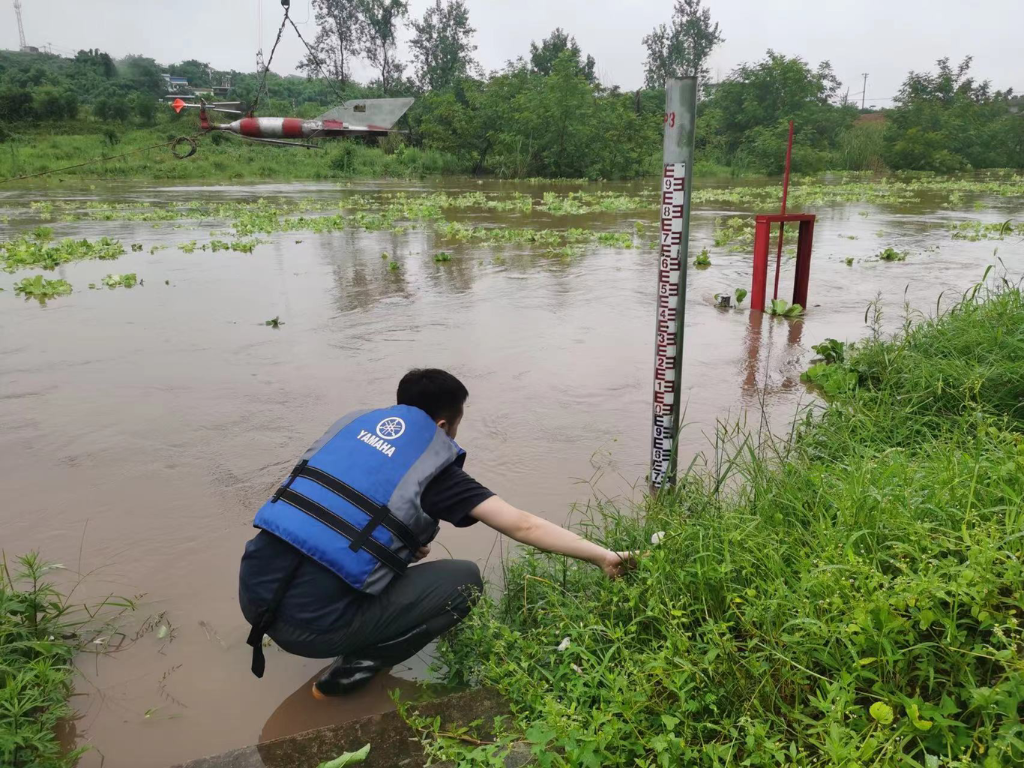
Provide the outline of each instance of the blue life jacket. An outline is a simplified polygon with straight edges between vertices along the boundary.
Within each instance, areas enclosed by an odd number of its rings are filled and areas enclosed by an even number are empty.
[[[425,486],[450,464],[464,464],[465,453],[422,409],[400,405],[388,408],[350,413],[338,421],[307,451],[287,479],[257,514],[253,525],[274,534],[330,570],[357,590],[378,595],[394,576],[403,573],[419,549],[437,536],[438,522],[423,512],[420,499]]]

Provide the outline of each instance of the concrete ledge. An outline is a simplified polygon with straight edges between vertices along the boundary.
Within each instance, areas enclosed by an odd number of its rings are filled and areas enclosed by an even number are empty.
[[[177,768],[313,768],[345,752],[358,750],[368,743],[372,746],[368,759],[362,764],[363,768],[424,768],[425,758],[419,743],[411,730],[395,711],[317,729],[210,757],[191,761]],[[424,717],[440,717],[444,727],[462,727],[480,718],[487,724],[499,715],[508,714],[508,705],[500,695],[487,689],[474,689],[415,705],[414,710]],[[517,749],[506,763],[510,768],[526,765],[529,761],[529,750]]]

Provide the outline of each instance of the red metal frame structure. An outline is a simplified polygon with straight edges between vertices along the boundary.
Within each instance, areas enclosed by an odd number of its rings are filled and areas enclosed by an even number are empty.
[[[751,294],[751,306],[753,310],[764,311],[767,288],[771,228],[773,224],[799,223],[796,272],[792,303],[807,309],[807,300],[814,226],[816,216],[811,214],[796,214],[788,215],[776,214],[774,215],[757,215],[756,220],[754,247],[754,261]]]

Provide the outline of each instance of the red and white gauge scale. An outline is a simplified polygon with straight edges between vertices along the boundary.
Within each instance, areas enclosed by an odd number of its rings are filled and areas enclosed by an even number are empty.
[[[652,493],[675,482],[681,400],[683,333],[685,319],[686,269],[688,249],[690,193],[688,171],[692,170],[697,86],[695,77],[666,81],[666,107],[664,117],[664,145],[660,208],[660,242],[658,278],[650,483]]]
[[[654,411],[650,483],[657,488],[661,487],[669,470],[679,422],[679,382],[677,378],[677,357],[683,351],[676,346],[681,339],[680,325],[683,321],[679,308],[680,291],[686,289],[680,284],[684,271],[682,245],[686,184],[686,163],[667,163],[664,167],[661,198],[660,241],[654,386]]]

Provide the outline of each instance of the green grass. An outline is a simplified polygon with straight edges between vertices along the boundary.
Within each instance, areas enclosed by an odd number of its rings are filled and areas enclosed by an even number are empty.
[[[250,143],[236,137],[201,136],[197,154],[185,160],[176,159],[168,147],[142,151],[146,147],[170,141],[183,132],[193,132],[194,126],[167,124],[155,128],[126,130],[112,146],[102,134],[62,135],[28,133],[0,145],[0,179],[41,173],[88,162],[84,167],[66,170],[47,178],[54,182],[62,178],[238,181],[242,180],[283,179],[325,180],[358,177],[416,177],[428,175],[469,173],[471,169],[454,157],[437,151],[404,146],[389,154],[380,148],[352,141],[325,141],[321,150],[295,149]],[[133,152],[130,156],[103,162],[90,161]]]
[[[101,652],[109,648],[118,617],[135,608],[133,602],[118,598],[109,598],[98,605],[86,607],[73,605],[68,596],[62,595],[49,580],[51,573],[64,567],[44,563],[34,554],[19,558],[16,570],[4,558],[0,566],[0,766],[7,768],[72,768],[85,749],[76,749],[66,754],[55,733],[56,725],[74,715],[68,700],[73,693],[74,657],[82,648],[91,647]]]
[[[588,535],[615,549],[647,550],[635,574],[611,583],[594,567],[538,553],[508,562],[503,597],[483,603],[441,650],[452,681],[489,684],[509,698],[514,713],[498,745],[473,748],[493,752],[520,738],[531,742],[542,766],[1010,766],[1024,763],[1024,661],[1024,505],[1024,296],[1008,285],[983,299],[975,292],[942,318],[909,326],[893,340],[874,337],[830,357],[835,375],[845,379],[827,406],[800,420],[789,438],[758,443],[738,430],[720,430],[710,468],[688,474],[674,491],[649,500],[637,511],[603,506]],[[448,752],[475,766],[464,744],[442,739]]]

